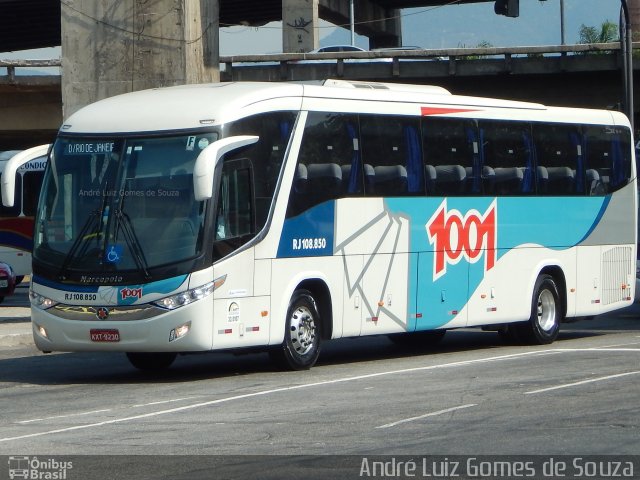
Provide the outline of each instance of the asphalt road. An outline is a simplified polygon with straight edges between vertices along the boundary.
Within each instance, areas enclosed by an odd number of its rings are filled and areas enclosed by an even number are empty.
[[[640,377],[640,305],[598,319],[564,326],[554,345],[534,347],[504,345],[495,333],[472,330],[449,331],[441,344],[428,350],[405,350],[383,337],[338,340],[326,344],[317,366],[306,372],[278,372],[264,354],[233,355],[219,353],[179,357],[171,369],[159,375],[137,372],[121,354],[41,354],[31,345],[16,345],[0,349],[0,455],[224,455],[234,459],[249,455],[544,455],[635,455],[640,453],[639,381]]]

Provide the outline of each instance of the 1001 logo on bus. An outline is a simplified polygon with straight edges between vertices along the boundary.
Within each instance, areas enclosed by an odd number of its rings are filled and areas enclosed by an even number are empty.
[[[495,199],[483,214],[474,209],[470,210],[463,216],[461,212],[455,209],[447,210],[447,203],[445,199],[439,208],[426,224],[426,228],[430,243],[435,247],[434,257],[433,276],[434,281],[446,274],[448,264],[455,265],[464,258],[470,263],[476,263],[484,255],[485,264],[484,271],[488,271],[495,265],[496,259],[497,237],[497,204]]]

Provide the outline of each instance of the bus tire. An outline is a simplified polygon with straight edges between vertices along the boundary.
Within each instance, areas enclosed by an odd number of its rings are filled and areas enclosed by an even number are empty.
[[[539,276],[536,282],[532,299],[531,314],[529,321],[517,325],[517,334],[518,338],[527,343],[541,345],[553,343],[558,336],[562,312],[561,313],[562,305],[557,286],[552,276],[544,274]]]
[[[138,369],[145,371],[157,371],[167,369],[173,363],[178,354],[171,352],[127,352],[126,355],[131,364]]]
[[[282,368],[289,370],[303,370],[310,369],[316,362],[320,354],[321,338],[321,330],[320,316],[314,298],[308,290],[296,290],[293,295],[287,313],[285,329],[285,337],[283,343],[270,351],[271,359]]]

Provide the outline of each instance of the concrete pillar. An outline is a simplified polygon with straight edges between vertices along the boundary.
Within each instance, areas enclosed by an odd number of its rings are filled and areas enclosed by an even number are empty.
[[[319,47],[319,33],[318,28],[319,24],[318,5],[319,0],[282,0],[283,38],[283,53],[298,53],[311,51]]]
[[[190,83],[213,82],[219,81],[218,22],[219,0],[66,0],[61,7],[62,51],[62,87],[63,115],[65,119],[79,108],[100,99],[123,93],[149,88]]]

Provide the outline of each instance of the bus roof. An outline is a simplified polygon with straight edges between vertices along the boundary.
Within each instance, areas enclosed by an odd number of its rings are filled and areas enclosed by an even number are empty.
[[[613,119],[607,111],[563,108],[548,108],[541,104],[475,97],[457,96],[440,87],[340,80],[328,80],[324,82],[294,83],[254,82],[237,82],[210,84],[199,84],[151,89],[114,96],[87,106],[72,115],[61,128],[61,133],[106,134],[126,134],[147,132],[188,130],[223,124],[256,113],[287,110],[331,110],[336,100],[342,100],[355,112],[398,113],[396,106],[403,105],[418,116],[421,104],[442,106],[444,113],[466,116],[458,107],[467,107],[470,117],[479,111],[494,111],[487,118],[491,118],[501,109],[509,112],[501,114],[506,118],[550,120],[550,114],[560,122],[566,121],[609,124]],[[378,112],[376,102],[384,102],[385,112]],[[359,109],[371,101],[366,109]]]

